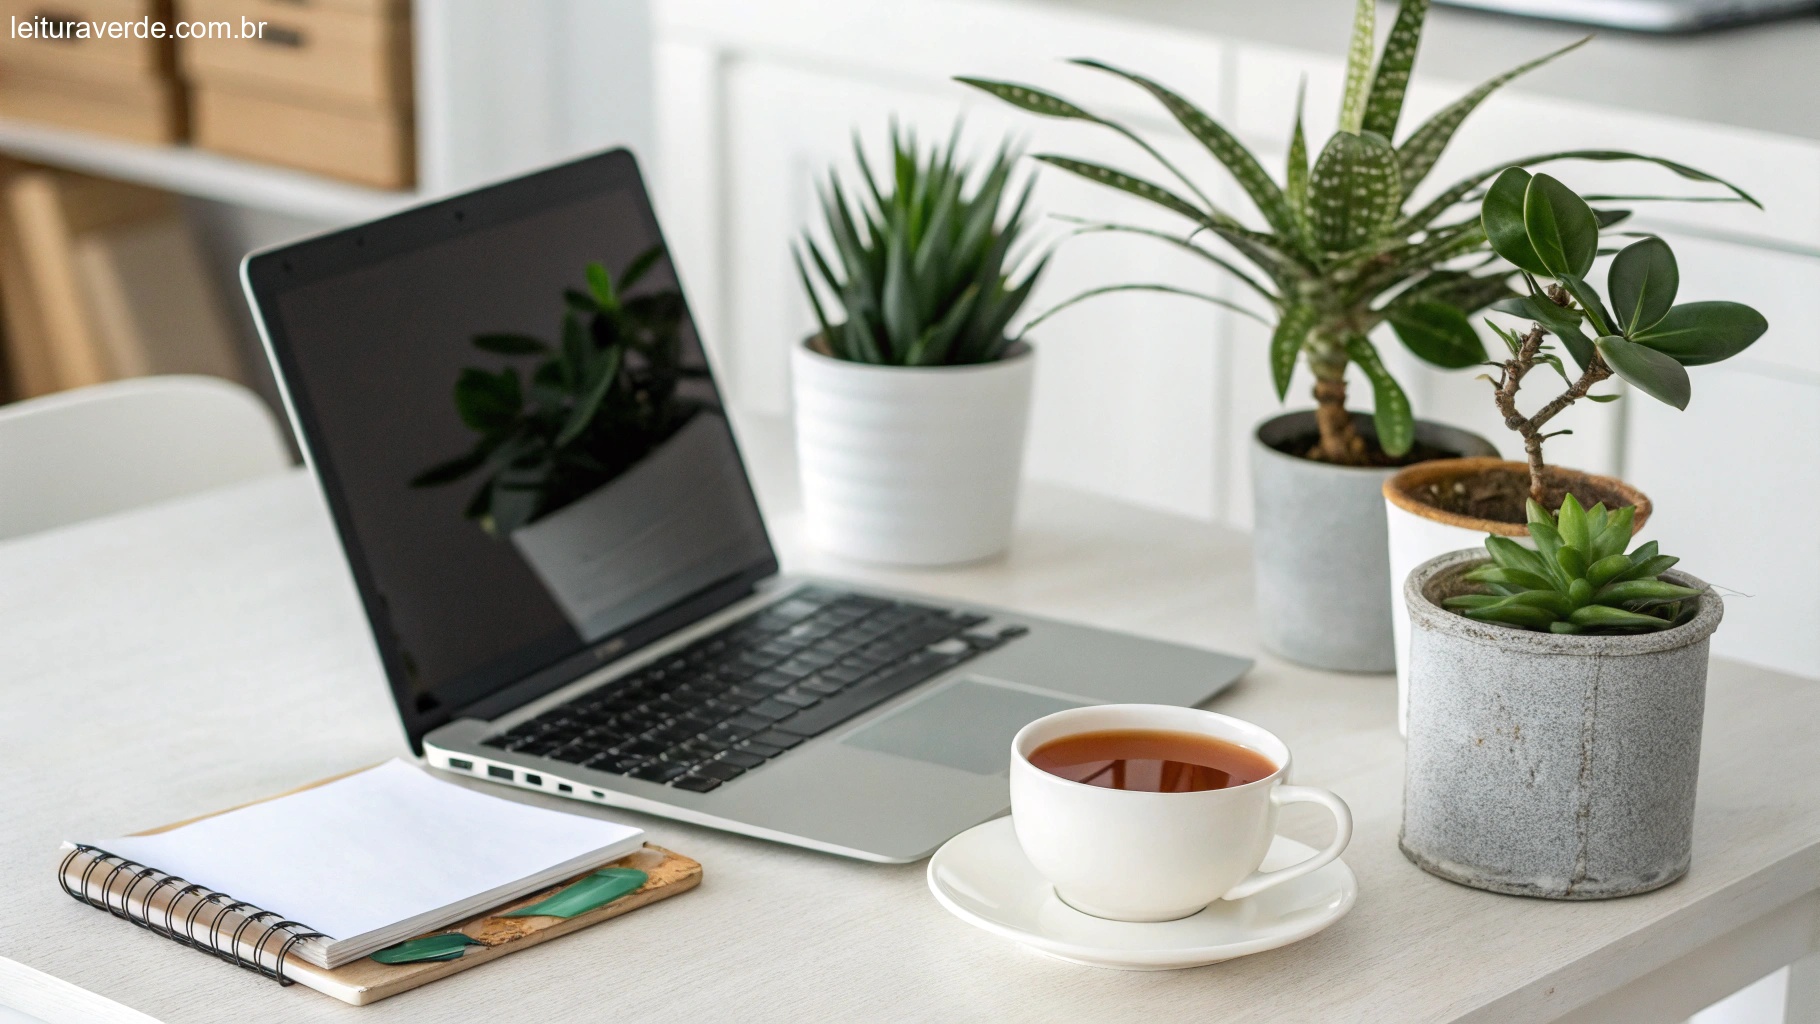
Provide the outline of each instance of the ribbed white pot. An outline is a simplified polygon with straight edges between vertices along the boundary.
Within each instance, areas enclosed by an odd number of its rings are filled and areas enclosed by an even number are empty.
[[[802,493],[810,540],[824,549],[856,560],[904,565],[931,566],[980,560],[1007,548],[1015,515],[1034,375],[1034,352],[1027,344],[994,363],[940,367],[893,367],[848,362],[817,353],[804,343],[792,351],[796,439]]]

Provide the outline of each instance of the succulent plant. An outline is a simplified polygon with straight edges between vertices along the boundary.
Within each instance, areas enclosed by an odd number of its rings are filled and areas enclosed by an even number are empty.
[[[1414,417],[1407,397],[1380,357],[1369,334],[1385,322],[1417,357],[1442,368],[1464,368],[1486,359],[1469,315],[1510,294],[1510,267],[1485,263],[1486,235],[1477,213],[1459,208],[1476,203],[1476,191],[1510,164],[1528,166],[1561,160],[1650,161],[1688,180],[1725,185],[1741,200],[1756,201],[1707,173],[1658,157],[1614,150],[1570,150],[1523,157],[1463,178],[1416,207],[1411,201],[1460,126],[1485,98],[1511,80],[1583,44],[1584,39],[1489,79],[1394,143],[1429,0],[1403,0],[1374,68],[1375,1],[1357,1],[1339,127],[1311,164],[1298,101],[1284,180],[1279,184],[1227,129],[1182,96],[1147,77],[1088,59],[1073,63],[1121,77],[1149,93],[1232,175],[1266,222],[1263,231],[1220,208],[1204,190],[1134,131],[1053,94],[1024,85],[976,78],[958,79],[1038,116],[1088,121],[1127,138],[1188,191],[1186,196],[1138,175],[1063,155],[1041,154],[1037,160],[1142,198],[1187,220],[1190,229],[1180,234],[1127,224],[1091,224],[1083,229],[1152,235],[1195,254],[1234,277],[1269,307],[1255,318],[1274,324],[1269,361],[1278,398],[1285,397],[1298,359],[1313,372],[1321,440],[1313,456],[1346,465],[1379,461],[1356,433],[1345,408],[1348,364],[1357,364],[1374,390],[1376,438],[1382,455],[1402,457],[1414,443]],[[1136,284],[1095,289],[1086,295],[1129,289],[1178,291],[1154,285]],[[1599,214],[1607,225],[1627,215],[1615,209]],[[1226,248],[1217,251],[1200,240],[1217,238]],[[1675,197],[1629,196],[1626,201]],[[1251,263],[1250,274],[1233,260]]]
[[[469,451],[425,470],[410,482],[413,487],[438,487],[479,473],[483,476],[464,513],[495,536],[504,536],[577,500],[614,479],[679,429],[707,403],[677,393],[682,379],[705,376],[705,368],[684,363],[680,336],[685,308],[680,291],[670,288],[628,294],[664,255],[660,245],[634,257],[616,279],[598,262],[586,267],[587,290],[568,289],[560,343],[553,345],[530,335],[488,332],[471,339],[476,350],[509,358],[541,357],[523,376],[513,363],[496,370],[474,367],[463,369],[454,385],[454,404],[461,421],[479,436]]]
[[[1584,198],[1550,175],[1509,167],[1498,176],[1483,198],[1481,219],[1493,250],[1520,270],[1527,292],[1495,303],[1495,310],[1534,321],[1528,333],[1521,336],[1490,323],[1510,352],[1509,360],[1490,364],[1501,372],[1490,380],[1501,419],[1523,438],[1530,471],[1530,497],[1540,501],[1545,491],[1543,441],[1565,431],[1543,432],[1550,419],[1581,398],[1610,402],[1617,394],[1592,395],[1590,388],[1615,375],[1650,396],[1682,410],[1689,404],[1691,389],[1686,367],[1718,362],[1740,353],[1767,331],[1767,322],[1759,311],[1737,302],[1709,301],[1675,304],[1681,281],[1673,249],[1659,237],[1645,236],[1615,252],[1607,277],[1610,309],[1586,278],[1601,250],[1599,218]],[[1528,417],[1514,403],[1524,375],[1537,364],[1548,364],[1562,376],[1569,388]],[[1581,371],[1573,378],[1542,338],[1546,332],[1559,339]],[[1537,278],[1553,279],[1546,287]]]
[[[1679,560],[1659,553],[1653,540],[1626,554],[1633,528],[1634,506],[1609,512],[1601,502],[1586,510],[1571,493],[1563,500],[1558,519],[1535,500],[1528,501],[1528,531],[1537,548],[1533,551],[1506,537],[1491,535],[1484,543],[1493,563],[1466,573],[1465,580],[1484,586],[1490,593],[1461,595],[1445,599],[1444,606],[1477,620],[1554,633],[1622,634],[1658,631],[1691,619],[1702,591],[1665,582],[1658,577]]]
[[[794,258],[819,327],[818,347],[837,358],[864,363],[915,366],[985,363],[1000,359],[1016,339],[1007,330],[1045,268],[1048,257],[1018,251],[1030,189],[1027,181],[1002,223],[999,217],[1017,157],[1007,144],[999,149],[982,176],[958,156],[959,123],[947,144],[923,153],[913,135],[891,127],[892,173],[886,192],[874,176],[856,136],[853,144],[864,189],[853,203],[832,173],[820,197],[834,261],[806,235]],[[838,323],[831,319],[804,260],[804,250],[824,287],[845,315]],[[1012,270],[1020,263],[1029,264],[1020,281],[1012,282]]]

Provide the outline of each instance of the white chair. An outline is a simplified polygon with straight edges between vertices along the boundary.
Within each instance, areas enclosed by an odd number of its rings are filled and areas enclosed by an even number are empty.
[[[218,378],[198,376],[160,376],[113,381],[0,406],[0,540],[284,470],[292,462],[279,426],[266,405],[248,389]]]

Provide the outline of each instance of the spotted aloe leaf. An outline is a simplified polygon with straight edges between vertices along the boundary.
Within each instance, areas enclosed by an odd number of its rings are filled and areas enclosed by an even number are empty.
[[[1347,252],[1358,248],[1376,238],[1394,216],[1401,202],[1396,151],[1377,134],[1357,135],[1338,131],[1329,141],[1315,165],[1310,178],[1310,218],[1317,243],[1328,252]]]
[[[1379,445],[1385,454],[1395,457],[1408,453],[1414,442],[1414,421],[1413,412],[1407,396],[1382,361],[1372,343],[1362,335],[1354,334],[1346,340],[1346,353],[1366,376],[1372,387],[1374,400],[1373,422],[1377,432]]]
[[[1361,130],[1373,132],[1394,140],[1429,4],[1428,0],[1403,0],[1374,72]]]

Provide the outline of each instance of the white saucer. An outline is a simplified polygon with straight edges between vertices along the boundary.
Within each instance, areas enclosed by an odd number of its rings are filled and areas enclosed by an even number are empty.
[[[1358,886],[1351,870],[1339,859],[1317,871],[1242,900],[1217,902],[1190,918],[1158,923],[1117,922],[1094,917],[1067,906],[1027,861],[1008,816],[983,823],[953,838],[933,855],[927,873],[930,890],[944,907],[974,926],[1018,942],[1051,957],[1083,965],[1126,970],[1165,970],[1201,966],[1286,945],[1318,933],[1342,917],[1354,904]],[[1264,869],[1283,867],[1314,855],[1309,846],[1278,836],[1265,859]]]

